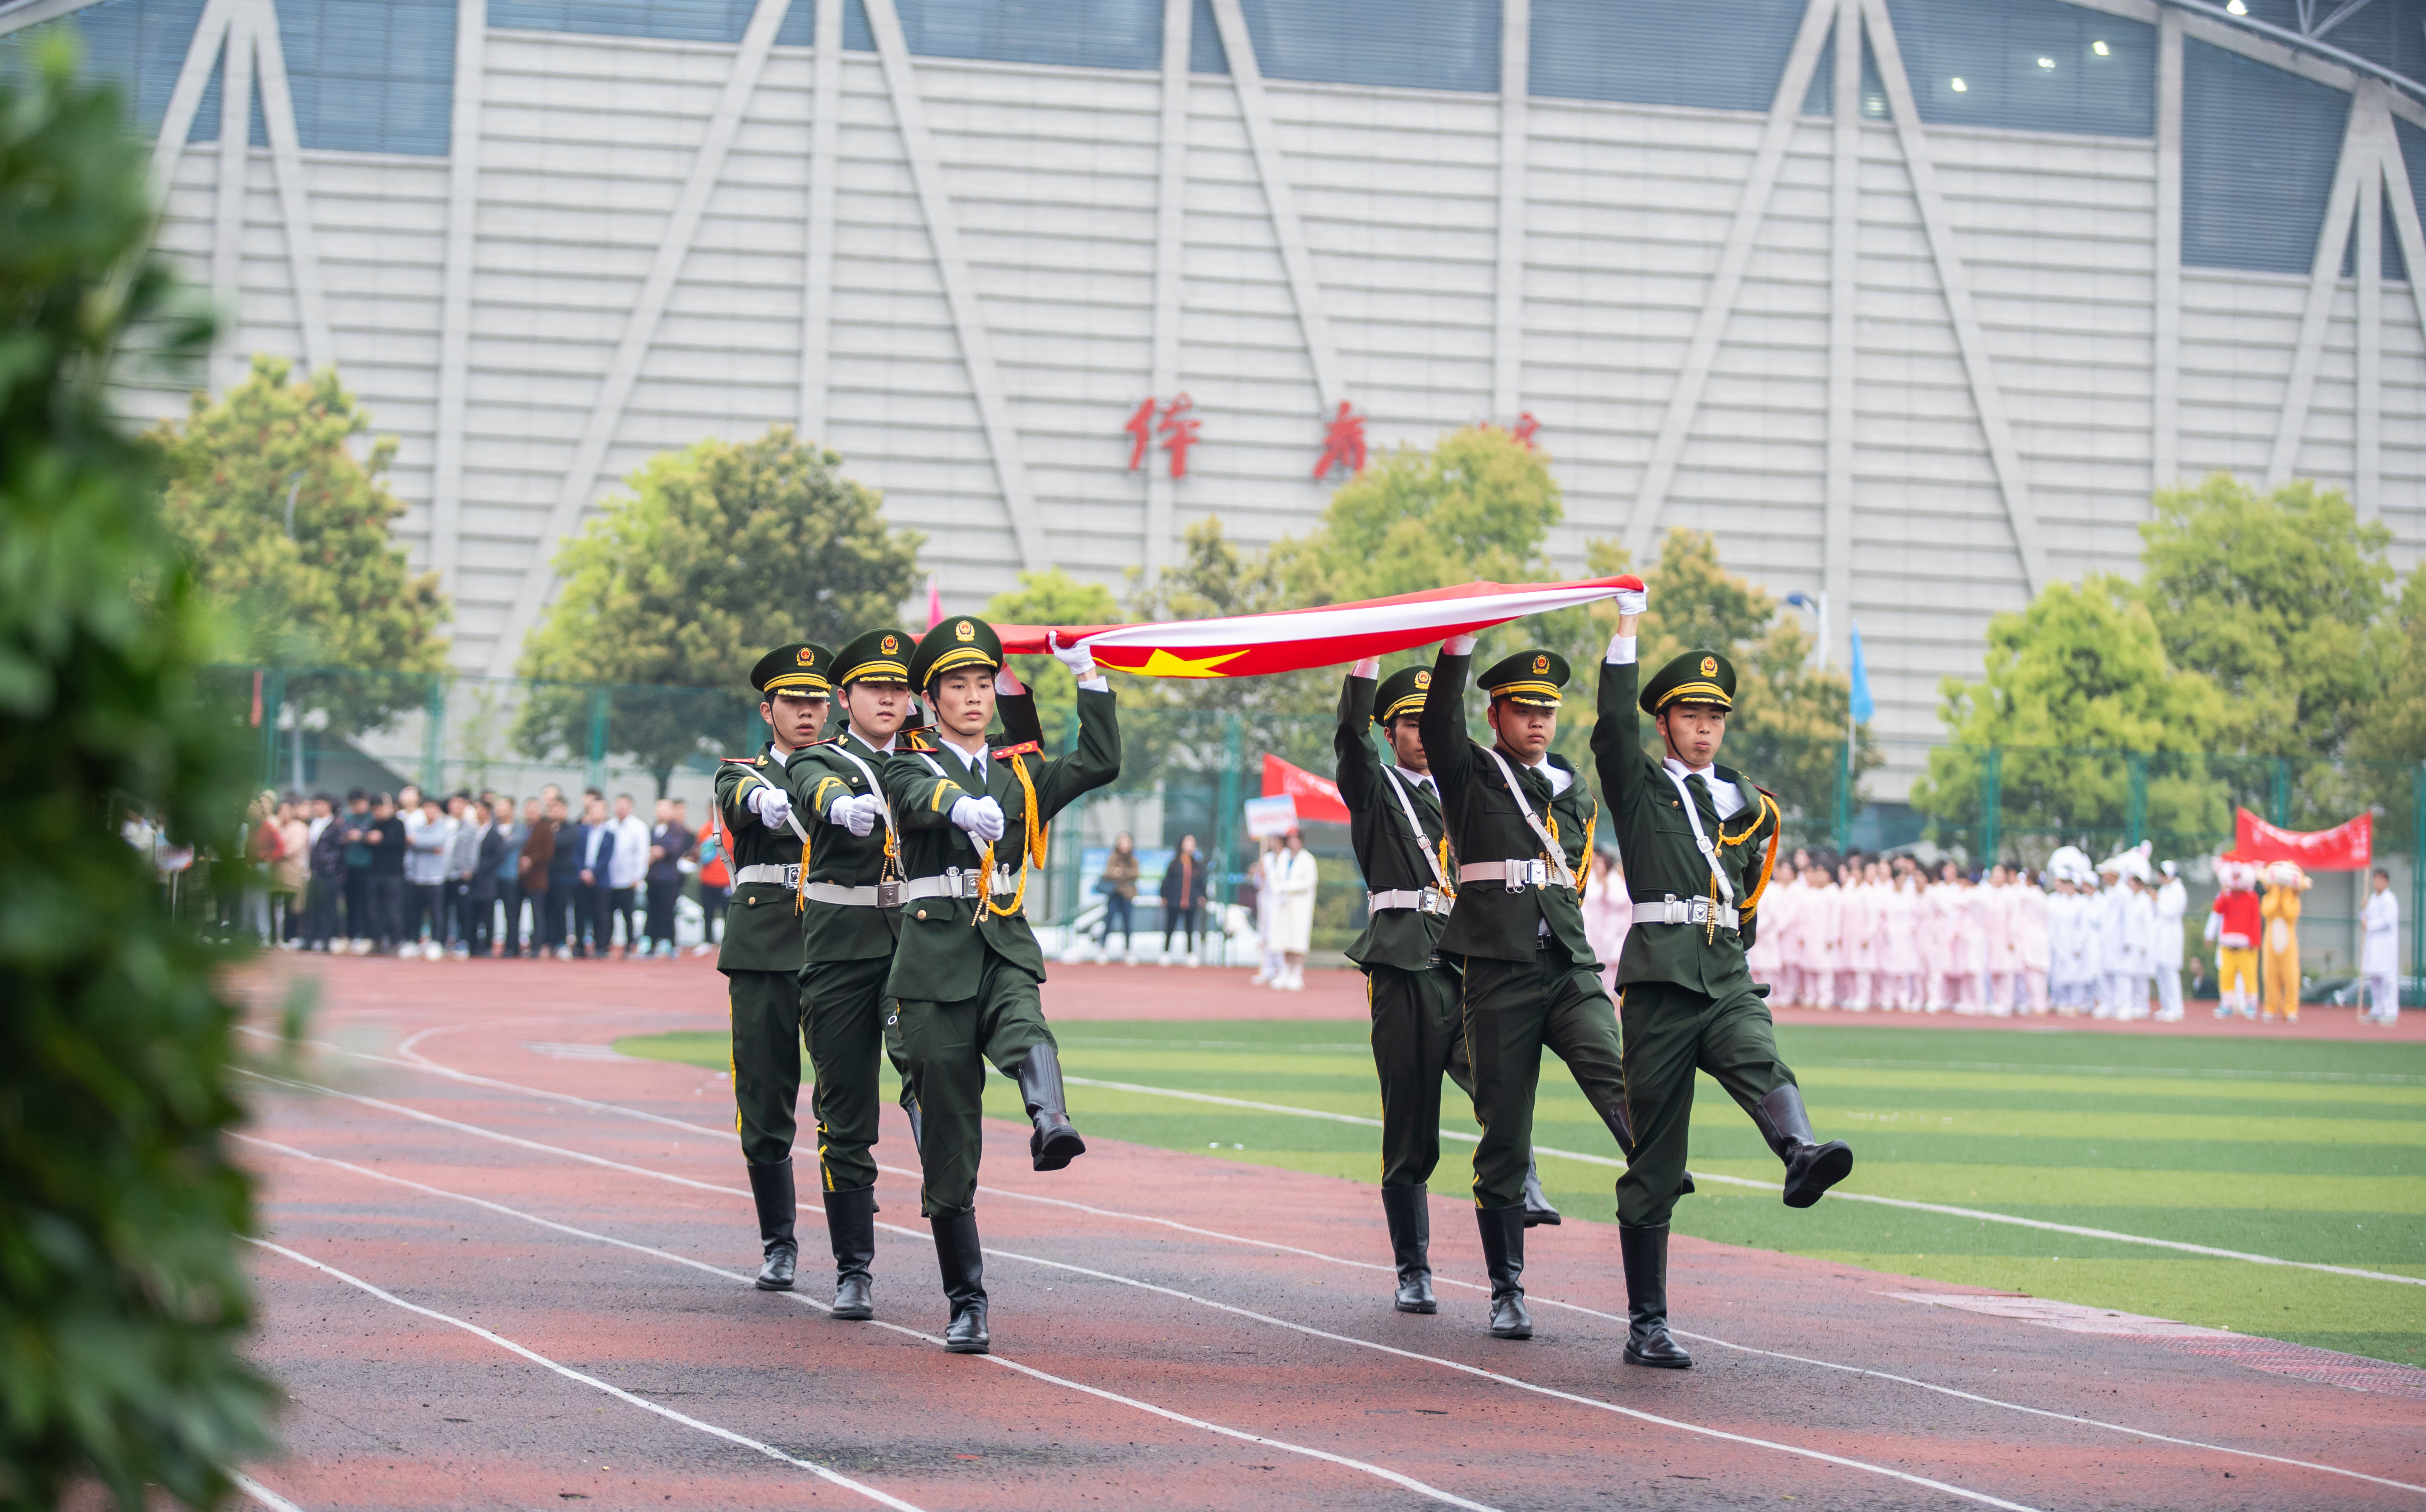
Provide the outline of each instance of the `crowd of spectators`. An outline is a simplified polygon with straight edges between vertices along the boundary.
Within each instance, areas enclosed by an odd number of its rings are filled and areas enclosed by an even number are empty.
[[[715,950],[731,887],[720,835],[692,829],[684,800],[657,799],[652,820],[639,817],[632,795],[586,790],[574,804],[553,784],[525,800],[492,791],[439,796],[408,785],[394,794],[355,789],[344,796],[261,793],[250,806],[237,842],[241,864],[218,874],[243,884],[222,909],[222,924],[277,949],[436,960],[490,957],[637,959],[675,955],[677,901],[688,890],[702,912],[693,954]]]

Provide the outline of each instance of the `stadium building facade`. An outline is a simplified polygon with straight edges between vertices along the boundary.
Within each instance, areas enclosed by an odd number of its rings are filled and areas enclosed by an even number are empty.
[[[24,0],[0,8],[6,48],[46,24],[75,24],[95,65],[126,82],[167,199],[166,242],[237,317],[211,369],[224,386],[256,350],[336,367],[399,440],[400,535],[456,599],[459,663],[503,673],[551,591],[554,545],[655,450],[786,422],[834,447],[927,544],[949,603],[967,607],[1049,563],[1106,581],[1170,561],[1184,526],[1211,513],[1249,544],[1304,529],[1326,500],[1328,444],[1423,442],[1467,422],[1534,428],[1566,491],[1561,563],[1602,536],[1650,553],[1671,525],[1717,531],[1727,561],[1774,591],[1828,595],[1836,656],[1858,620],[1885,735],[1933,735],[1938,679],[1978,672],[1985,620],[2053,580],[2132,567],[2151,486],[2224,468],[2256,483],[2314,477],[2392,528],[2404,568],[2426,538],[2426,355],[2418,197],[2426,150],[2426,0]]]

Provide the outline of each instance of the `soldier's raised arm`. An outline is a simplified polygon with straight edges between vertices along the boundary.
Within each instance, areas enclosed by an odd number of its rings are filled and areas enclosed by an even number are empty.
[[[1629,577],[1616,597],[1620,617],[1600,672],[1597,718],[1592,740],[1596,774],[1617,824],[1633,812],[1652,774],[1652,761],[1641,747],[1638,705],[1640,679],[1637,629],[1648,598],[1639,580]]]
[[[1379,660],[1367,658],[1357,662],[1343,682],[1338,704],[1338,723],[1334,734],[1335,779],[1345,805],[1352,813],[1364,811],[1371,803],[1381,777],[1378,755],[1371,737],[1372,712],[1378,685]]]
[[[1036,785],[1040,822],[1047,822],[1076,798],[1115,779],[1121,770],[1122,751],[1114,694],[1084,647],[1060,647],[1057,644],[1052,652],[1077,677],[1076,708],[1079,723],[1078,739],[1075,750],[1045,764]]]
[[[1427,691],[1418,726],[1428,763],[1442,793],[1445,812],[1455,795],[1461,795],[1470,777],[1474,760],[1464,699],[1476,639],[1471,636],[1457,636],[1444,642],[1436,658],[1431,683]]]

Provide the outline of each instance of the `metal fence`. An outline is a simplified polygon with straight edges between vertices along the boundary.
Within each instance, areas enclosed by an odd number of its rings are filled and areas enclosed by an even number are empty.
[[[2232,843],[2238,806],[2291,829],[2323,828],[2372,811],[2377,856],[2402,899],[2402,957],[2426,977],[2426,765],[2086,747],[1978,747],[1888,738],[1872,742],[1885,767],[1857,775],[1841,751],[1803,786],[1773,783],[1788,819],[1787,843],[1872,853],[1907,849],[1980,867],[1995,859],[2039,865],[2060,844],[2077,844],[2095,857],[2148,840],[2159,859],[2178,858],[2195,891],[2210,886],[2206,859]],[[766,734],[747,690],[574,683],[299,667],[217,668],[217,687],[258,731],[265,788],[307,792],[418,786],[532,796],[544,785],[685,800],[695,825],[706,816],[719,756],[755,752]],[[1207,857],[1212,898],[1234,899],[1256,849],[1243,830],[1242,799],[1256,794],[1266,754],[1328,775],[1335,721],[1328,706],[1224,710],[1165,707],[1146,689],[1124,691],[1122,774],[1058,819],[1039,919],[1064,924],[1088,904],[1103,851],[1127,831],[1144,858],[1145,924],[1163,854],[1190,834]],[[1317,945],[1336,948],[1362,925],[1362,893],[1344,825],[1309,823],[1304,830],[1321,870]],[[2364,876],[2328,877],[2310,895],[2302,943],[2321,970],[2353,967]],[[1589,720],[1574,719],[1560,732],[1559,750],[1589,772]],[[1047,749],[1065,750],[1076,733],[1071,708],[1043,708]]]

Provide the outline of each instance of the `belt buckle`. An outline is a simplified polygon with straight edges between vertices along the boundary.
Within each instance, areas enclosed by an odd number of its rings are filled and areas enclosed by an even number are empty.
[[[1431,887],[1420,888],[1418,909],[1423,914],[1439,914],[1447,911],[1443,904],[1444,901],[1439,889]]]
[[[789,888],[798,888],[800,878],[800,868],[796,863],[784,866],[784,886]]]
[[[899,880],[888,881],[880,881],[876,886],[877,902],[879,907],[899,907],[903,901],[903,885]]]
[[[1710,919],[1709,902],[1706,898],[1696,897],[1690,900],[1688,923],[1696,924],[1707,924]]]
[[[1540,858],[1533,858],[1524,863],[1528,884],[1536,887],[1546,886],[1549,881],[1549,869],[1546,860]]]

